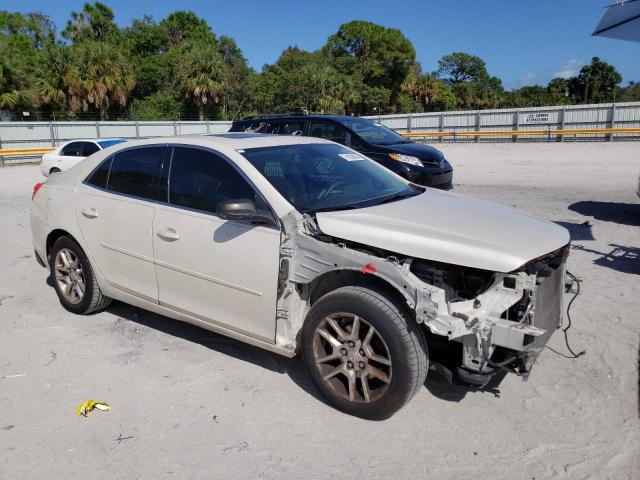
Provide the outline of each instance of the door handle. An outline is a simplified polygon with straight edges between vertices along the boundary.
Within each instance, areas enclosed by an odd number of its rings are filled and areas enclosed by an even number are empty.
[[[92,208],[85,208],[81,210],[82,215],[90,219],[94,219],[94,218],[98,217],[98,212],[94,209],[96,208],[90,207]]]
[[[165,228],[167,229],[158,230],[157,235],[160,239],[171,242],[175,241],[180,239],[180,235],[172,228]]]

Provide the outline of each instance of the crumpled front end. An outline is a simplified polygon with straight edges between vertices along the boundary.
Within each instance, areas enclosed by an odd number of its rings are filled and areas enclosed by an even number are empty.
[[[477,272],[465,275],[464,270],[454,286],[442,282],[440,292],[430,292],[429,297],[433,304],[430,308],[416,309],[417,319],[423,322],[433,333],[447,337],[462,344],[462,358],[457,374],[468,383],[484,384],[492,374],[501,369],[526,376],[554,331],[561,326],[565,285],[566,260],[568,253],[568,246],[529,262],[515,272],[499,273],[482,272],[484,276]],[[425,269],[413,267],[413,271],[420,277],[430,282],[434,278],[425,278]],[[475,283],[475,288],[483,291],[471,298],[468,283]],[[464,286],[468,291],[459,290],[455,286]]]

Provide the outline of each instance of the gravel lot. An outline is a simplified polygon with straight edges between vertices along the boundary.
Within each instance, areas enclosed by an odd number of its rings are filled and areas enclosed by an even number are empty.
[[[386,422],[370,422],[342,415],[322,402],[297,359],[289,360],[200,329],[117,303],[106,311],[84,318],[63,311],[32,251],[28,214],[32,185],[41,179],[36,165],[0,169],[0,478],[5,479],[319,478],[462,478],[466,474],[489,479],[640,479],[640,426],[638,404],[638,358],[640,295],[640,202],[635,193],[640,164],[640,143],[568,143],[564,144],[445,144],[441,147],[455,167],[456,191],[512,205],[566,226],[572,234],[574,248],[569,259],[569,269],[583,279],[582,294],[574,304],[570,340],[574,350],[587,350],[584,356],[570,361],[546,349],[527,383],[512,375],[483,392],[450,385],[431,373],[424,388],[410,404]],[[94,412],[86,419],[75,415],[75,406],[88,399],[107,401],[114,409],[110,412]],[[567,352],[561,334],[556,333],[549,344],[558,351]]]

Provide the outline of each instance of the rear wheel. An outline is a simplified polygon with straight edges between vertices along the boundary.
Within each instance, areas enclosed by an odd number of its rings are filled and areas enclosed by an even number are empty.
[[[51,174],[62,171],[58,168],[53,167],[55,168],[50,169],[50,172],[49,173]]]
[[[61,303],[65,309],[78,314],[87,314],[107,307],[112,300],[103,295],[98,285],[89,262],[81,247],[69,237],[65,236],[60,238],[54,243],[50,259],[50,270],[55,289]]]
[[[409,401],[424,383],[427,372],[428,360],[426,343],[419,326],[405,315],[401,308],[379,293],[360,287],[343,287],[326,295],[316,302],[308,314],[303,333],[303,354],[306,365],[315,384],[330,403],[342,411],[363,418],[381,420],[389,417]]]

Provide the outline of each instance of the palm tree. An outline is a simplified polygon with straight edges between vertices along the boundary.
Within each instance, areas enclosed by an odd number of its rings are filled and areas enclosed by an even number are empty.
[[[50,106],[54,108],[66,109],[68,114],[72,114],[69,101],[69,86],[73,84],[76,73],[72,64],[72,60],[70,48],[56,45],[50,45],[45,50],[36,71],[36,86],[37,94],[40,104],[46,106]]]
[[[442,81],[438,79],[434,73],[425,74],[421,73],[418,65],[418,69],[414,68],[400,88],[414,100],[421,103],[426,110],[428,105],[438,101],[442,87]]]
[[[22,89],[13,71],[0,59],[0,108],[13,109],[21,105],[29,105],[31,102],[31,97],[28,91]]]
[[[199,120],[204,120],[205,107],[219,102],[225,88],[226,73],[224,63],[220,54],[213,44],[202,42],[188,44],[181,53],[181,58],[177,75],[179,84],[186,98],[191,99],[198,110]]]
[[[80,106],[83,111],[87,111],[91,105],[98,109],[102,120],[107,118],[109,109],[113,103],[125,107],[129,95],[135,85],[135,78],[123,54],[115,47],[104,42],[88,42],[79,47],[76,57],[74,73],[68,77],[69,101],[72,110],[77,110]]]

